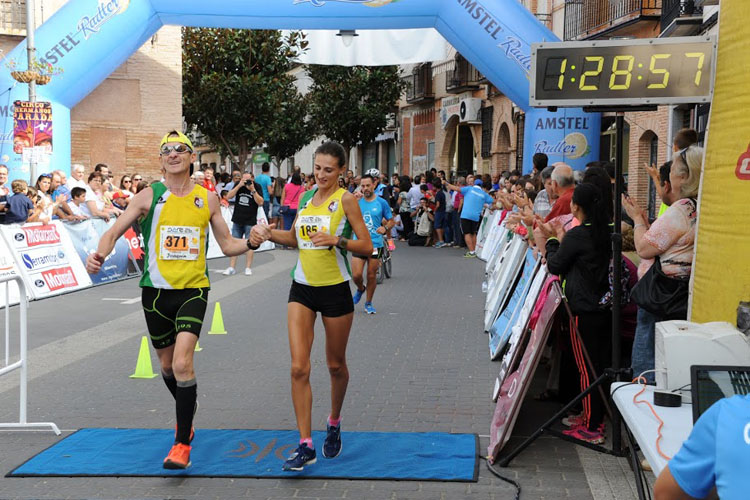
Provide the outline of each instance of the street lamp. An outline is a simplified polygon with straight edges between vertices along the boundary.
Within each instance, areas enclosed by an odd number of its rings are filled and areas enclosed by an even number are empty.
[[[356,32],[356,30],[339,30],[336,36],[340,36],[345,47],[349,47],[353,44],[354,37],[360,36]]]

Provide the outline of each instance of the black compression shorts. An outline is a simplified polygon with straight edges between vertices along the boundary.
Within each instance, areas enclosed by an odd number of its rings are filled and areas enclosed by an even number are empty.
[[[152,344],[157,349],[162,349],[174,345],[178,332],[190,332],[199,337],[205,315],[209,288],[173,289],[163,289],[148,287],[142,287],[142,302],[146,321]]]
[[[339,284],[327,286],[311,286],[298,283],[294,280],[290,290],[288,302],[295,302],[299,303],[315,312],[320,312],[322,316],[329,317],[339,317],[354,312],[354,306],[351,292],[348,281]]]

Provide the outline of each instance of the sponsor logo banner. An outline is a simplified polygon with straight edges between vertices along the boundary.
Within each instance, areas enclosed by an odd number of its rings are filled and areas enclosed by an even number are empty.
[[[21,252],[21,261],[27,270],[32,271],[65,265],[68,265],[68,260],[64,251],[60,248],[38,248]]]
[[[66,267],[54,269],[42,272],[42,276],[47,286],[50,291],[55,291],[67,288],[75,288],[79,286],[72,268],[69,266]]]
[[[60,244],[60,235],[56,227],[52,225],[43,225],[39,226],[22,227],[19,232],[13,237],[18,247],[33,247],[43,245],[51,245]]]

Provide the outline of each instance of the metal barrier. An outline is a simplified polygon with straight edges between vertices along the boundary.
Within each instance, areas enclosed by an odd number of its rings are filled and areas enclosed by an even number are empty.
[[[0,369],[1,376],[20,368],[20,384],[19,421],[15,423],[0,423],[0,430],[4,429],[11,430],[31,428],[49,427],[57,436],[61,433],[56,424],[47,422],[41,423],[27,423],[27,373],[28,369],[27,356],[27,318],[28,304],[25,286],[21,277],[17,275],[0,278],[0,284],[4,283],[6,300],[5,307],[5,366]],[[20,359],[13,364],[9,364],[9,356],[10,344],[9,340],[10,320],[10,290],[9,283],[14,280],[18,283],[20,299],[19,309],[20,313],[19,322],[20,350]]]

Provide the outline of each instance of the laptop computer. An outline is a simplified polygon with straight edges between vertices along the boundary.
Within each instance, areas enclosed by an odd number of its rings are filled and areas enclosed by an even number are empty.
[[[694,424],[704,412],[720,399],[737,395],[745,395],[750,393],[750,366],[724,366],[702,365],[691,365],[691,387],[693,422]]]

